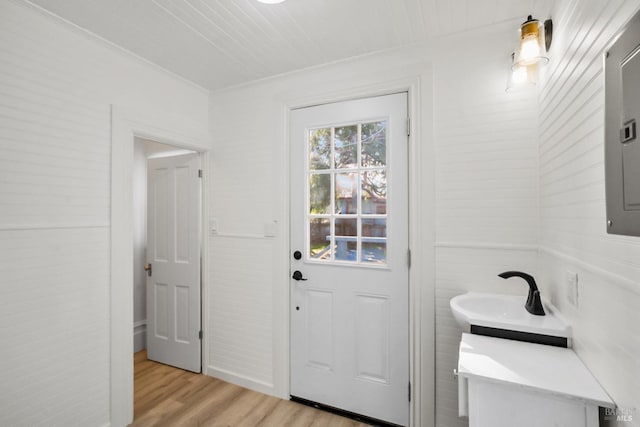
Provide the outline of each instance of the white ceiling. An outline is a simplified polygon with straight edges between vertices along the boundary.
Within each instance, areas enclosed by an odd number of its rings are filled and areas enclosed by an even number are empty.
[[[551,0],[288,0],[281,4],[269,5],[252,0],[27,0],[144,58],[207,89],[214,90],[262,78],[368,53],[426,41],[431,39],[506,21],[523,21],[529,13],[549,13]]]

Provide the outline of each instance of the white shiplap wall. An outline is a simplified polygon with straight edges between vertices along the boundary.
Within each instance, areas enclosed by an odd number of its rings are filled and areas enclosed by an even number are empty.
[[[538,196],[537,189],[537,111],[535,91],[505,93],[509,54],[514,46],[513,33],[519,23],[441,40],[434,58],[434,123],[436,147],[436,289],[435,293],[436,361],[436,427],[466,427],[467,421],[457,416],[457,383],[452,374],[457,365],[458,348],[461,331],[450,312],[449,299],[468,290],[519,294],[526,298],[526,284],[517,280],[504,281],[496,275],[507,270],[521,270],[535,275],[537,271]]]
[[[540,245],[539,266],[543,278],[543,293],[552,294],[554,302],[573,327],[575,349],[588,367],[619,406],[626,409],[634,409],[631,421],[609,424],[628,427],[640,425],[640,332],[640,238],[607,235],[604,175],[604,84],[602,55],[606,46],[640,5],[639,0],[618,0],[603,2],[592,0],[567,0],[557,4],[554,13],[554,38],[549,65],[545,71],[540,97]],[[578,273],[579,300],[577,308],[567,301],[565,276],[567,271]]]
[[[0,6],[0,343],[0,426],[99,426],[109,424],[109,253],[111,138],[110,127],[110,104],[136,111],[162,114],[177,131],[206,135],[208,131],[208,93],[172,76],[20,1],[1,1]]]
[[[273,268],[272,255],[274,251],[274,242],[272,238],[231,235],[233,236],[214,236],[211,241],[210,254],[214,268],[214,289],[210,303],[212,319],[210,333],[212,357],[208,374],[218,377],[234,380],[240,384],[271,392],[273,385],[273,312],[271,308],[273,297],[270,284]],[[238,265],[239,260],[243,260],[252,266],[243,268]]]
[[[286,398],[288,387],[288,307],[286,303],[289,283],[288,224],[288,195],[287,106],[300,106],[388,91],[392,88],[407,88],[411,82],[419,81],[418,93],[413,93],[415,105],[421,105],[422,117],[413,117],[414,129],[423,128],[423,139],[417,142],[426,158],[416,157],[415,162],[423,168],[421,180],[415,190],[428,208],[421,210],[416,220],[424,221],[425,243],[432,248],[432,207],[433,169],[431,129],[431,67],[428,47],[419,46],[367,56],[286,75],[215,93],[211,97],[211,134],[213,138],[211,216],[218,219],[218,235],[211,236],[211,297],[210,350],[208,371],[237,383]],[[430,275],[420,279],[425,295],[433,290],[431,260],[415,258],[416,265],[423,265]],[[431,371],[433,353],[432,343],[427,341],[423,359],[415,363],[425,365],[423,372]],[[432,389],[425,379],[424,405],[430,406]],[[272,225],[275,221],[276,237],[264,237],[265,224]],[[428,337],[431,317],[425,318],[424,333]],[[426,426],[433,412],[431,407],[425,414]],[[241,331],[240,336],[226,331]]]
[[[108,228],[99,226],[63,229],[7,230],[0,231],[0,336],[3,343],[0,349],[0,424],[6,426],[70,426],[105,425],[109,420],[109,384],[108,351],[109,347],[108,300],[109,263],[108,256]]]
[[[211,311],[211,372],[226,370],[231,380],[276,394],[282,394],[282,360],[286,360],[280,346],[283,309],[278,300],[286,289],[288,260],[279,252],[288,244],[282,238],[283,229],[279,228],[275,239],[265,241],[261,253],[272,258],[273,263],[258,263],[264,269],[238,282],[234,274],[245,270],[246,261],[255,256],[251,247],[241,243],[243,233],[258,236],[263,232],[265,222],[286,218],[287,187],[283,187],[286,167],[284,105],[300,102],[346,97],[358,87],[396,81],[406,76],[421,76],[423,85],[429,84],[430,62],[434,61],[433,95],[421,98],[422,105],[432,104],[435,117],[427,116],[416,122],[427,132],[420,143],[427,147],[434,143],[430,138],[433,124],[437,156],[423,162],[423,180],[417,184],[427,195],[433,188],[431,164],[436,166],[436,206],[425,204],[419,207],[418,214],[423,219],[426,233],[421,244],[432,246],[431,221],[436,221],[437,254],[435,260],[437,287],[427,275],[421,280],[427,293],[435,292],[436,353],[436,426],[466,425],[457,416],[457,389],[451,373],[455,366],[460,332],[449,313],[448,298],[469,289],[495,291],[526,295],[526,286],[496,278],[501,271],[515,269],[536,273],[538,225],[537,188],[537,109],[535,92],[505,94],[509,52],[512,48],[514,25],[494,29],[440,40],[435,53],[415,48],[384,53],[211,94],[211,132],[214,138],[213,179],[226,184],[213,189],[211,212],[218,219],[219,231],[226,237],[213,237],[211,253],[220,253],[219,262],[212,256],[212,301],[221,311]],[[217,331],[218,325],[245,331],[249,338],[243,341]],[[231,308],[234,304],[249,307],[257,313],[254,317],[240,316]],[[429,364],[435,350],[428,341],[423,350],[423,364]],[[261,334],[275,337],[274,345],[258,345]],[[227,247],[234,239],[243,249],[231,253]],[[425,265],[433,265],[430,258],[418,261]],[[254,295],[264,295],[265,300],[260,304]],[[435,414],[423,414],[423,423]],[[262,324],[271,317],[273,324]]]

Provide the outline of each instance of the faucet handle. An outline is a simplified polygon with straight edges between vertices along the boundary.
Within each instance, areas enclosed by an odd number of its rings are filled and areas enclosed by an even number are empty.
[[[532,292],[530,292],[527,301],[525,305],[526,310],[530,313],[536,315],[544,316],[546,314],[541,301],[540,294],[539,290],[535,290]]]

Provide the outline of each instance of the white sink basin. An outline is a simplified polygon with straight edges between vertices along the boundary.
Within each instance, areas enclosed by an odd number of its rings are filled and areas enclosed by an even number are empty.
[[[569,338],[571,337],[571,328],[558,316],[554,307],[543,302],[546,315],[542,316],[533,315],[526,311],[525,307],[526,295],[520,296],[472,292],[456,296],[450,300],[450,306],[455,318],[465,332],[469,332],[472,325],[538,334]]]

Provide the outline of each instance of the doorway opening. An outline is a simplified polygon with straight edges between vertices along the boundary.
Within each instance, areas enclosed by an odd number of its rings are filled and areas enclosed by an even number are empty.
[[[133,219],[133,348],[135,360],[144,358],[200,374],[202,369],[201,348],[202,328],[201,231],[202,213],[201,156],[198,152],[138,137],[134,137],[132,175]]]

